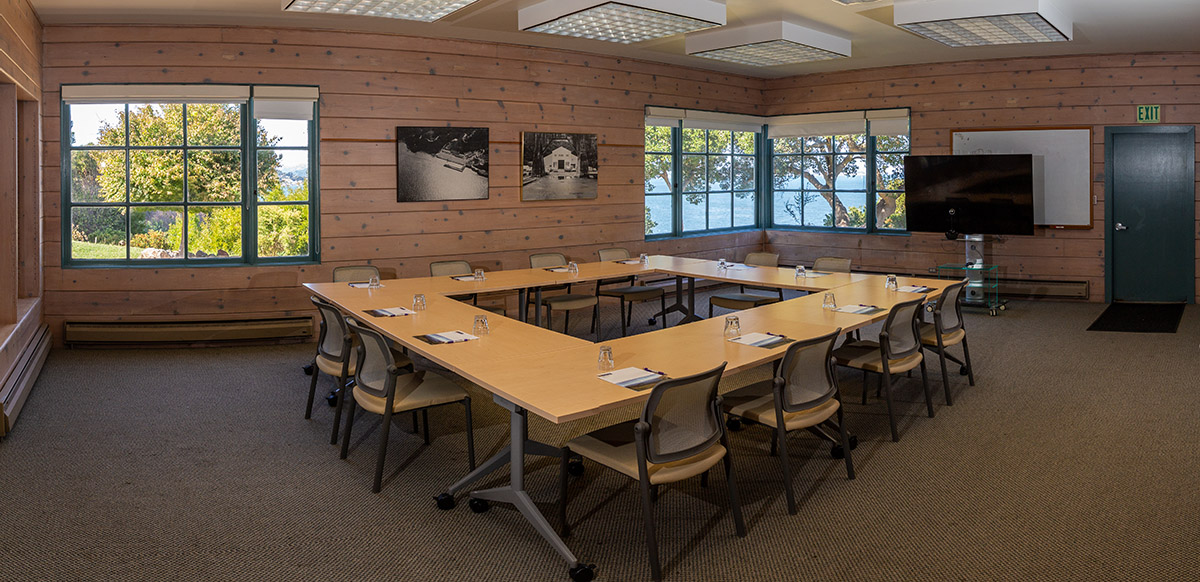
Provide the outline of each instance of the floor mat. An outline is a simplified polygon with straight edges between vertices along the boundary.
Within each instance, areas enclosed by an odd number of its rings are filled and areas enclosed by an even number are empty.
[[[1184,304],[1162,303],[1112,303],[1091,325],[1087,331],[1104,331],[1146,333],[1175,333],[1179,325],[1184,309]]]

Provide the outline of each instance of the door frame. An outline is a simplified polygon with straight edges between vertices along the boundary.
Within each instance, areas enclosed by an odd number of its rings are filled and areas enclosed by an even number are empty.
[[[1113,238],[1114,192],[1113,194],[1114,137],[1118,134],[1185,134],[1191,137],[1191,142],[1195,145],[1195,126],[1162,125],[1151,126],[1115,126],[1105,127],[1105,215],[1104,219],[1105,263],[1105,303],[1113,303]],[[1189,250],[1192,258],[1189,262],[1187,269],[1190,274],[1189,278],[1193,283],[1189,290],[1187,303],[1195,304],[1196,248],[1197,231],[1193,212],[1192,219],[1193,242]],[[1193,146],[1192,153],[1192,162],[1189,166],[1193,184],[1192,193],[1193,209],[1195,205],[1195,150]]]

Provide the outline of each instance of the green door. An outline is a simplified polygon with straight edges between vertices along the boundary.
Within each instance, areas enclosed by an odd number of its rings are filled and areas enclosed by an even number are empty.
[[[1194,127],[1165,127],[1106,127],[1106,190],[1108,214],[1105,221],[1108,264],[1108,295],[1111,301],[1167,302],[1193,302],[1195,290],[1195,148]]]

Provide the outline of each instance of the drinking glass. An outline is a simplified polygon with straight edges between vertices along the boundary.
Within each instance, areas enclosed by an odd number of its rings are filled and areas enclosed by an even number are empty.
[[[730,339],[738,337],[741,335],[740,322],[736,315],[730,315],[725,317],[724,336],[726,339]]]
[[[822,307],[827,310],[833,310],[837,309],[837,306],[835,296],[833,292],[826,292],[824,295]]]
[[[721,270],[727,269],[728,265],[725,258],[720,258],[718,262],[718,269]]]
[[[807,273],[806,268],[802,265],[798,265],[795,270],[795,274],[796,278],[807,278]]]
[[[639,256],[639,260],[641,264],[647,264],[648,262],[648,255],[645,253],[641,253]]]
[[[378,275],[372,275],[369,279],[368,284],[368,288],[372,289],[376,289],[381,287]]]
[[[474,279],[477,281],[481,281],[485,280],[485,274],[483,269],[474,269]]]
[[[897,276],[893,274],[887,274],[885,280],[885,288],[890,291],[895,291],[898,289],[898,285]]]
[[[413,305],[412,310],[418,312],[426,310],[426,299],[424,294],[415,294],[413,297]]]
[[[488,320],[486,315],[474,315],[473,331],[473,335],[480,337],[488,335],[490,331]]]
[[[577,262],[570,261],[567,266],[568,273],[574,274],[578,274],[579,270]]]
[[[599,371],[604,372],[609,372],[615,369],[615,364],[611,347],[606,345],[599,348],[598,367]]]

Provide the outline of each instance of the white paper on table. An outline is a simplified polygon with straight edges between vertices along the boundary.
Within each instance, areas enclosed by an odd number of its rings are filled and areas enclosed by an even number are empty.
[[[734,263],[727,263],[726,266],[727,270],[748,270],[753,269],[756,267],[749,265]]]
[[[456,343],[479,339],[478,337],[461,331],[451,331],[427,334],[426,337],[437,343]]]
[[[754,332],[729,339],[730,342],[759,347],[766,347],[774,343],[787,343],[787,338],[777,335],[766,333]]]
[[[569,267],[556,267],[554,268],[550,268],[544,269],[547,271],[557,273],[565,273],[569,272]]]
[[[370,282],[350,282],[348,285],[352,288],[370,288]],[[377,284],[378,287],[383,287],[383,284]]]
[[[885,310],[876,306],[858,304],[860,305],[850,305],[839,307],[835,311],[846,313],[859,314],[876,314]]]
[[[413,310],[403,307],[394,307],[392,308],[367,310],[366,313],[378,317],[391,317],[411,315],[415,313]]]
[[[624,260],[620,260],[616,261],[617,263],[624,264],[639,264],[641,263],[640,259],[628,259]]]
[[[810,271],[803,275],[797,278],[817,278],[827,276],[831,273],[818,272],[814,271]]]
[[[927,293],[933,290],[932,288],[925,286],[909,285],[907,286],[900,287],[896,290],[899,292],[908,293]]]
[[[599,373],[598,378],[611,383],[624,387],[631,387],[640,385],[660,379],[664,375],[642,368],[630,367],[600,374]]]
[[[476,280],[475,276],[472,274],[470,275],[452,276],[451,278],[457,281],[467,282]]]

